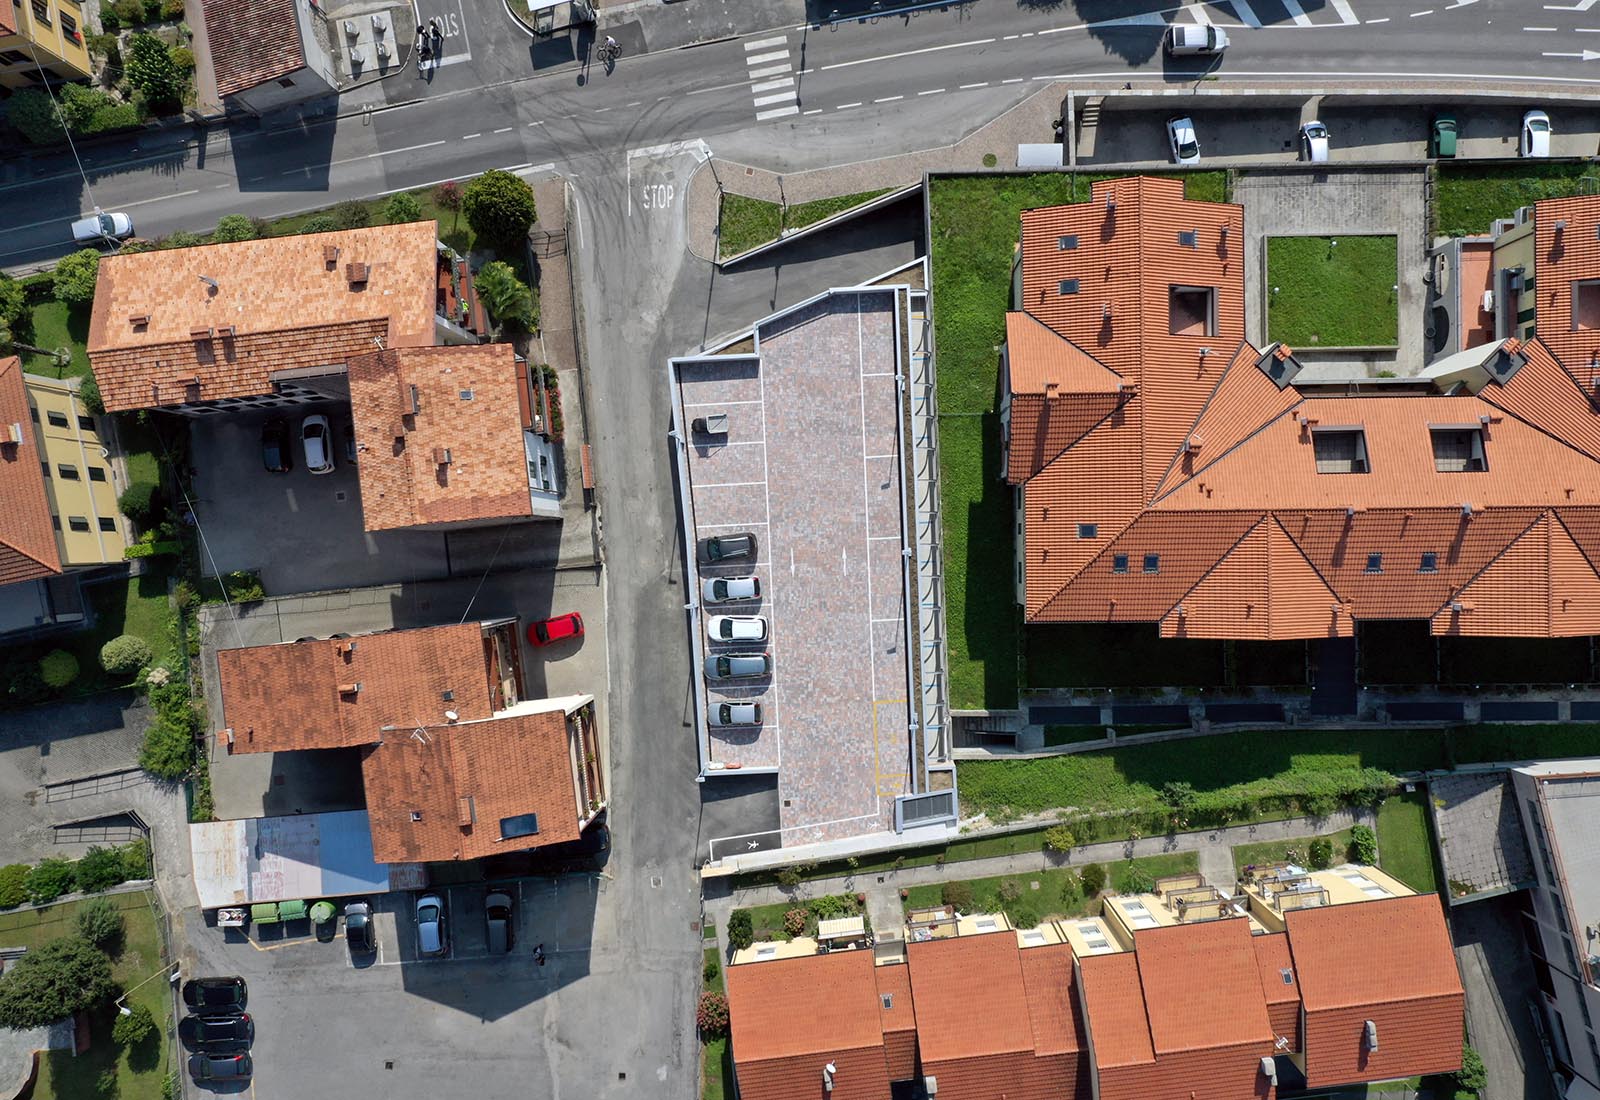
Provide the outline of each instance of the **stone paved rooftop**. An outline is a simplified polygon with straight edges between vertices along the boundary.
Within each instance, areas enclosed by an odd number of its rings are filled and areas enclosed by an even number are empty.
[[[1443,863],[1450,886],[1449,897],[1468,896],[1485,891],[1515,888],[1535,881],[1531,860],[1508,777],[1504,771],[1442,775],[1429,780]]]

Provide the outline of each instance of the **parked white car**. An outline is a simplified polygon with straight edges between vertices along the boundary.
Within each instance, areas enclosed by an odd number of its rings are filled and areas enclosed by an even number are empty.
[[[1192,119],[1185,116],[1167,120],[1167,128],[1171,153],[1174,163],[1182,165],[1192,165],[1200,163],[1200,151]]]
[[[1319,121],[1313,120],[1301,125],[1299,132],[1300,155],[1302,160],[1312,163],[1324,163],[1328,161],[1329,151],[1329,134],[1325,125]]]
[[[753,575],[743,577],[718,577],[705,580],[703,584],[703,599],[708,604],[761,599],[761,589],[759,579]]]
[[[306,468],[311,474],[330,474],[334,468],[330,423],[326,415],[312,414],[302,421],[301,432]]]
[[[708,724],[715,727],[746,726],[758,726],[762,724],[762,707],[760,703],[723,703],[712,703],[708,709],[707,718]]]
[[[716,615],[709,618],[707,622],[708,637],[713,641],[765,641],[767,637],[767,623],[765,618],[757,616],[744,616]]]
[[[1524,157],[1550,157],[1550,140],[1553,130],[1547,113],[1536,109],[1526,112],[1522,119],[1520,149],[1520,155]]]
[[[1210,25],[1184,24],[1174,24],[1169,27],[1165,42],[1166,54],[1174,56],[1217,54],[1222,53],[1230,43],[1224,29]]]
[[[107,245],[132,236],[134,231],[131,219],[126,213],[107,213],[97,208],[93,215],[70,223],[73,242],[90,245]]]

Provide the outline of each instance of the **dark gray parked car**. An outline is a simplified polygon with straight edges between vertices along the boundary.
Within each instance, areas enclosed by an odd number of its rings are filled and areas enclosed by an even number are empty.
[[[702,563],[707,564],[736,559],[755,558],[757,547],[755,536],[747,531],[725,535],[713,536],[700,541],[700,559]]]
[[[347,943],[352,954],[370,953],[376,949],[371,903],[365,899],[359,899],[347,903],[344,910]]]
[[[250,1055],[245,1053],[226,1054],[201,1052],[193,1054],[189,1059],[188,1066],[191,1077],[197,1081],[222,1080],[238,1080],[248,1078],[252,1075],[253,1065]]]
[[[180,1040],[186,1048],[192,1051],[231,1050],[250,1045],[254,1037],[254,1022],[248,1014],[219,1016],[186,1016],[179,1022],[178,1033]]]

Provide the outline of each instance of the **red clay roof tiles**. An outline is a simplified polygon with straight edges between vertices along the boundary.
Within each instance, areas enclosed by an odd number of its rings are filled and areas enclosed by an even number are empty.
[[[1025,1008],[1026,997],[1015,934],[1009,931],[908,944],[908,953],[916,1005],[920,1048],[925,1064],[1033,1050],[1033,1039]],[[974,975],[983,975],[982,982],[973,982]]]
[[[0,358],[0,585],[40,579],[63,572],[43,473],[37,427],[31,422],[30,407],[19,357]],[[21,442],[11,443],[13,429],[21,435]]]
[[[505,343],[387,350],[353,357],[348,365],[352,415],[360,455],[357,463],[365,528],[371,531],[449,523],[496,521],[530,516],[531,508],[519,397],[519,368],[512,345]]]
[[[1153,1049],[1157,1058],[1177,1052],[1272,1042],[1273,1035],[1267,1016],[1248,920],[1237,918],[1137,931],[1135,945]]]
[[[1290,1050],[1300,1050],[1299,1032],[1300,994],[1287,935],[1283,933],[1253,935],[1251,943],[1259,969],[1259,978],[1271,1025],[1276,1037],[1288,1039]]]
[[[229,96],[290,74],[306,65],[296,13],[296,0],[203,0],[204,18],[215,70],[218,95]]]

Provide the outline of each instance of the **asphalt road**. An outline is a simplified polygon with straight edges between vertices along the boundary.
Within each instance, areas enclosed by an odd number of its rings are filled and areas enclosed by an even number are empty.
[[[1522,0],[1459,0],[1427,9],[1423,0],[1228,0],[1128,14],[1125,2],[1080,0],[1066,3],[989,3],[867,23],[766,32],[696,48],[625,55],[613,71],[575,64],[535,72],[524,50],[479,44],[470,63],[440,68],[428,82],[404,72],[383,86],[377,110],[354,117],[313,119],[205,135],[165,134],[85,151],[86,187],[70,157],[15,158],[0,173],[0,266],[17,268],[63,254],[67,221],[94,205],[130,212],[142,236],[209,228],[226,212],[272,216],[501,167],[572,164],[601,153],[598,173],[626,172],[626,151],[698,138],[723,155],[758,157],[769,167],[787,171],[947,142],[1025,96],[1040,81],[1101,76],[1182,87],[1205,73],[1203,61],[1168,62],[1159,49],[1164,26],[1173,19],[1211,21],[1230,28],[1233,42],[1219,71],[1246,81],[1435,76],[1451,82],[1517,82],[1530,90],[1556,82],[1600,86],[1600,37],[1586,53],[1587,32],[1600,32],[1600,11]]]

